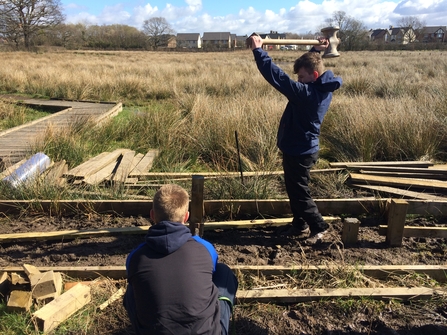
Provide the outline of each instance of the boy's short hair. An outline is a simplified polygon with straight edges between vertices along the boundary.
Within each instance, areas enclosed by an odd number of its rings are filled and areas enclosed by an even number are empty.
[[[168,184],[162,186],[155,194],[153,200],[153,206],[154,218],[156,223],[163,221],[182,222],[185,214],[188,210],[189,204],[189,198],[188,194],[186,190],[180,186],[175,184]]]
[[[317,71],[320,76],[325,70],[323,62],[321,57],[319,53],[317,52],[307,52],[297,59],[296,60],[294,64],[294,73],[297,74],[301,68],[303,68],[309,73],[313,73],[313,71]]]

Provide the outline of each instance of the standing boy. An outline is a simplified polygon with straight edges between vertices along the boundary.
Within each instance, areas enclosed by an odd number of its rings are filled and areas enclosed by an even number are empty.
[[[293,215],[292,226],[287,235],[301,235],[310,232],[310,236],[314,236],[327,230],[329,226],[324,220],[310,194],[309,185],[311,167],[315,164],[318,158],[320,128],[325,115],[328,110],[332,97],[332,93],[342,85],[341,77],[335,77],[331,70],[324,71],[324,66],[319,52],[327,48],[329,43],[326,39],[322,39],[322,44],[313,47],[311,51],[304,54],[294,62],[294,73],[298,75],[298,81],[293,80],[273,62],[266,51],[262,49],[263,40],[258,36],[254,35],[250,37],[253,54],[259,71],[268,82],[289,100],[281,118],[277,138],[277,146],[282,151],[284,174],[286,190],[288,194]]]
[[[129,254],[126,263],[128,286],[124,299],[124,305],[137,335],[184,335],[188,334],[227,335],[238,283],[232,271],[227,265],[217,262],[217,252],[210,243],[197,236],[192,236],[189,229],[185,224],[189,216],[188,208],[189,204],[188,193],[180,186],[173,184],[161,186],[153,198],[153,207],[150,213],[151,218],[155,224],[149,228],[145,241]]]

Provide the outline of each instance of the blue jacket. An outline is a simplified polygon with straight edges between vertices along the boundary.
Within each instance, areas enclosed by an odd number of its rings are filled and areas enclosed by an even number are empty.
[[[254,57],[260,72],[263,76],[270,84],[287,98],[288,102],[281,118],[277,136],[277,146],[284,153],[289,155],[296,156],[316,153],[319,149],[319,142],[320,128],[325,115],[327,113],[332,97],[332,93],[341,86],[343,80],[339,77],[334,77],[334,74],[329,70],[323,73],[315,82],[306,84],[300,83],[291,79],[285,72],[274,63],[265,50],[258,48],[253,50]]]
[[[128,284],[133,288],[138,324],[138,334],[199,334],[220,335],[221,331],[220,320],[220,312],[218,298],[218,290],[211,280],[218,258],[217,252],[211,244],[197,236],[192,236],[188,227],[180,223],[163,221],[149,228],[144,242],[128,255],[126,265]]]

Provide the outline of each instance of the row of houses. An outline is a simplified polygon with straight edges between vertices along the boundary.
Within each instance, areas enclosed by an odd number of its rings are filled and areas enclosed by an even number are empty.
[[[440,43],[447,42],[446,34],[447,30],[446,26],[442,26],[424,27],[421,29],[415,30],[410,27],[395,27],[391,26],[387,29],[374,29],[369,31],[369,39],[372,41],[382,43],[387,43],[391,42],[401,44],[406,44],[415,42],[434,43]]]
[[[393,42],[399,44],[404,44],[416,42],[447,42],[447,30],[446,26],[441,26],[425,27],[416,31],[410,27],[395,27],[391,26],[387,29],[371,29],[368,33],[369,40],[375,42],[384,43]],[[210,48],[230,48],[244,47],[248,35],[240,36],[227,32],[204,32],[202,37],[199,33],[178,33],[176,37],[171,41],[169,47],[196,49],[211,47]],[[268,33],[260,33],[261,38],[280,39],[287,39],[286,34],[275,31],[271,31]],[[275,46],[275,48],[280,48],[280,46]],[[268,47],[273,48],[273,46]]]
[[[180,48],[204,48],[208,47],[221,48],[231,48],[244,47],[248,37],[247,35],[239,36],[235,34],[228,32],[204,32],[202,37],[199,33],[178,33],[175,39],[175,47]],[[270,31],[270,33],[264,34],[258,34],[264,39],[268,38],[275,39],[286,39],[286,33],[279,33],[276,31]]]

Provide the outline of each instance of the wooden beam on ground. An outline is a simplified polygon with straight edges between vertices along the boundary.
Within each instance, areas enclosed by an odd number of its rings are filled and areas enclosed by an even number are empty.
[[[137,177],[140,179],[163,178],[167,179],[190,178],[197,173],[191,172],[147,172],[138,174],[134,173],[130,173],[132,177]],[[200,172],[200,174],[206,178],[215,178],[222,177],[220,178],[240,177],[240,172]],[[257,177],[268,176],[283,175],[285,172],[277,170],[279,171],[258,171],[254,172],[250,171],[243,172],[244,176],[250,177],[259,176]],[[337,168],[331,169],[315,169],[310,171],[311,174],[315,174],[334,173],[343,171],[345,169]]]
[[[397,299],[403,301],[412,301],[426,299],[431,299],[435,293],[442,293],[431,288],[421,287],[405,288],[407,287],[395,287],[393,288],[352,288],[330,289],[298,289],[290,290],[286,289],[274,290],[243,290],[237,291],[236,297],[239,303],[259,302],[270,303],[296,303],[310,301],[317,301],[325,299],[354,299],[367,298],[381,300]]]
[[[356,184],[352,184],[351,187],[369,190],[374,191],[383,192],[400,196],[401,197],[417,199],[434,200],[447,200],[447,197],[444,197],[428,194],[429,193],[411,191],[403,189],[386,186]]]
[[[58,325],[64,321],[91,301],[90,287],[82,284],[78,284],[32,314],[33,320],[35,321],[36,327],[39,331],[49,332],[58,327]]]
[[[427,238],[447,238],[447,227],[422,227],[404,226],[403,237]],[[387,236],[388,226],[386,225],[379,225],[379,235],[383,236]]]
[[[348,168],[352,166],[384,166],[407,167],[412,167],[427,168],[434,165],[432,162],[428,161],[383,161],[379,162],[336,162],[330,163],[330,166],[334,168]]]
[[[117,183],[124,183],[129,174],[133,160],[135,156],[135,151],[128,151],[124,153],[123,154],[119,164],[113,176],[112,177],[112,182]]]
[[[146,234],[150,226],[136,226],[134,227],[110,228],[83,230],[68,230],[44,232],[11,233],[7,234],[0,234],[0,243],[32,241],[68,240],[86,238],[94,238],[108,236],[142,234]],[[251,220],[209,222],[204,225],[204,230],[225,229],[245,229],[259,227],[269,227],[286,225],[291,223],[292,218],[283,218],[279,219]],[[329,222],[339,219],[338,217],[329,217],[325,216],[324,219]]]
[[[135,216],[139,215],[149,217],[149,213],[152,206],[152,200],[86,200],[81,200],[0,200],[0,211],[6,215],[19,213],[30,208],[37,208],[43,213],[58,213],[65,215],[80,213],[115,214],[125,216]],[[221,215],[226,213],[233,216],[239,213],[250,214],[254,216],[283,216],[291,213],[289,199],[273,199],[253,200],[224,199],[220,200],[204,200],[205,215]],[[377,199],[371,197],[367,198],[341,199],[314,199],[322,215],[344,215],[349,214],[353,216],[372,213],[381,213],[385,207],[387,198]],[[409,204],[408,214],[429,215],[445,215],[447,211],[447,200],[406,200]]]
[[[378,184],[384,186],[399,186],[407,188],[410,187],[417,187],[421,188],[430,189],[447,190],[447,181],[441,181],[424,179],[406,178],[387,177],[371,175],[361,174],[357,174],[351,173],[349,178],[350,182],[357,183]]]
[[[65,177],[71,179],[83,179],[89,176],[94,174],[112,162],[116,162],[119,157],[126,152],[131,151],[127,149],[117,149],[112,152],[104,152],[96,156],[76,167],[70,170],[66,173]]]
[[[27,159],[23,159],[21,160],[15,164],[7,168],[3,171],[0,174],[0,180],[10,175],[19,167],[24,163],[28,160]]]
[[[409,172],[395,172],[379,171],[363,170],[358,171],[362,174],[373,175],[389,177],[407,178],[422,179],[446,180],[447,178],[447,174],[443,174],[423,173],[417,172],[419,173]]]
[[[158,150],[154,149],[153,150],[149,150],[146,154],[134,168],[130,171],[129,176],[132,177],[136,177],[142,174],[146,173],[152,168],[153,162],[158,154],[159,152]]]
[[[357,171],[366,170],[380,172],[391,172],[400,173],[398,172],[407,173],[423,173],[437,175],[442,175],[447,176],[447,169],[439,168],[435,168],[434,166],[430,166],[426,168],[420,167],[414,167],[392,166],[388,166],[378,165],[374,166],[362,165],[351,165],[346,167],[350,171]]]
[[[87,185],[91,185],[93,186],[98,185],[104,181],[106,180],[110,180],[113,174],[114,169],[115,170],[118,163],[118,160],[111,162],[100,170],[93,174],[84,178],[82,182]]]
[[[347,272],[360,271],[363,275],[381,280],[385,280],[397,276],[404,276],[410,274],[423,274],[441,283],[447,283],[447,264],[443,265],[361,265],[344,265],[320,265],[316,266],[310,265],[303,266],[299,265],[282,266],[254,265],[249,266],[245,265],[229,265],[234,272],[245,274],[251,274],[257,276],[276,276],[288,274],[298,275],[309,272],[335,271],[340,272],[340,269]],[[95,266],[73,267],[50,267],[37,267],[41,272],[53,270],[53,271],[62,273],[69,277],[84,280],[93,280],[99,277],[104,277],[117,280],[126,278],[126,271],[125,266]],[[24,274],[23,267],[7,267],[0,268],[0,272]]]

